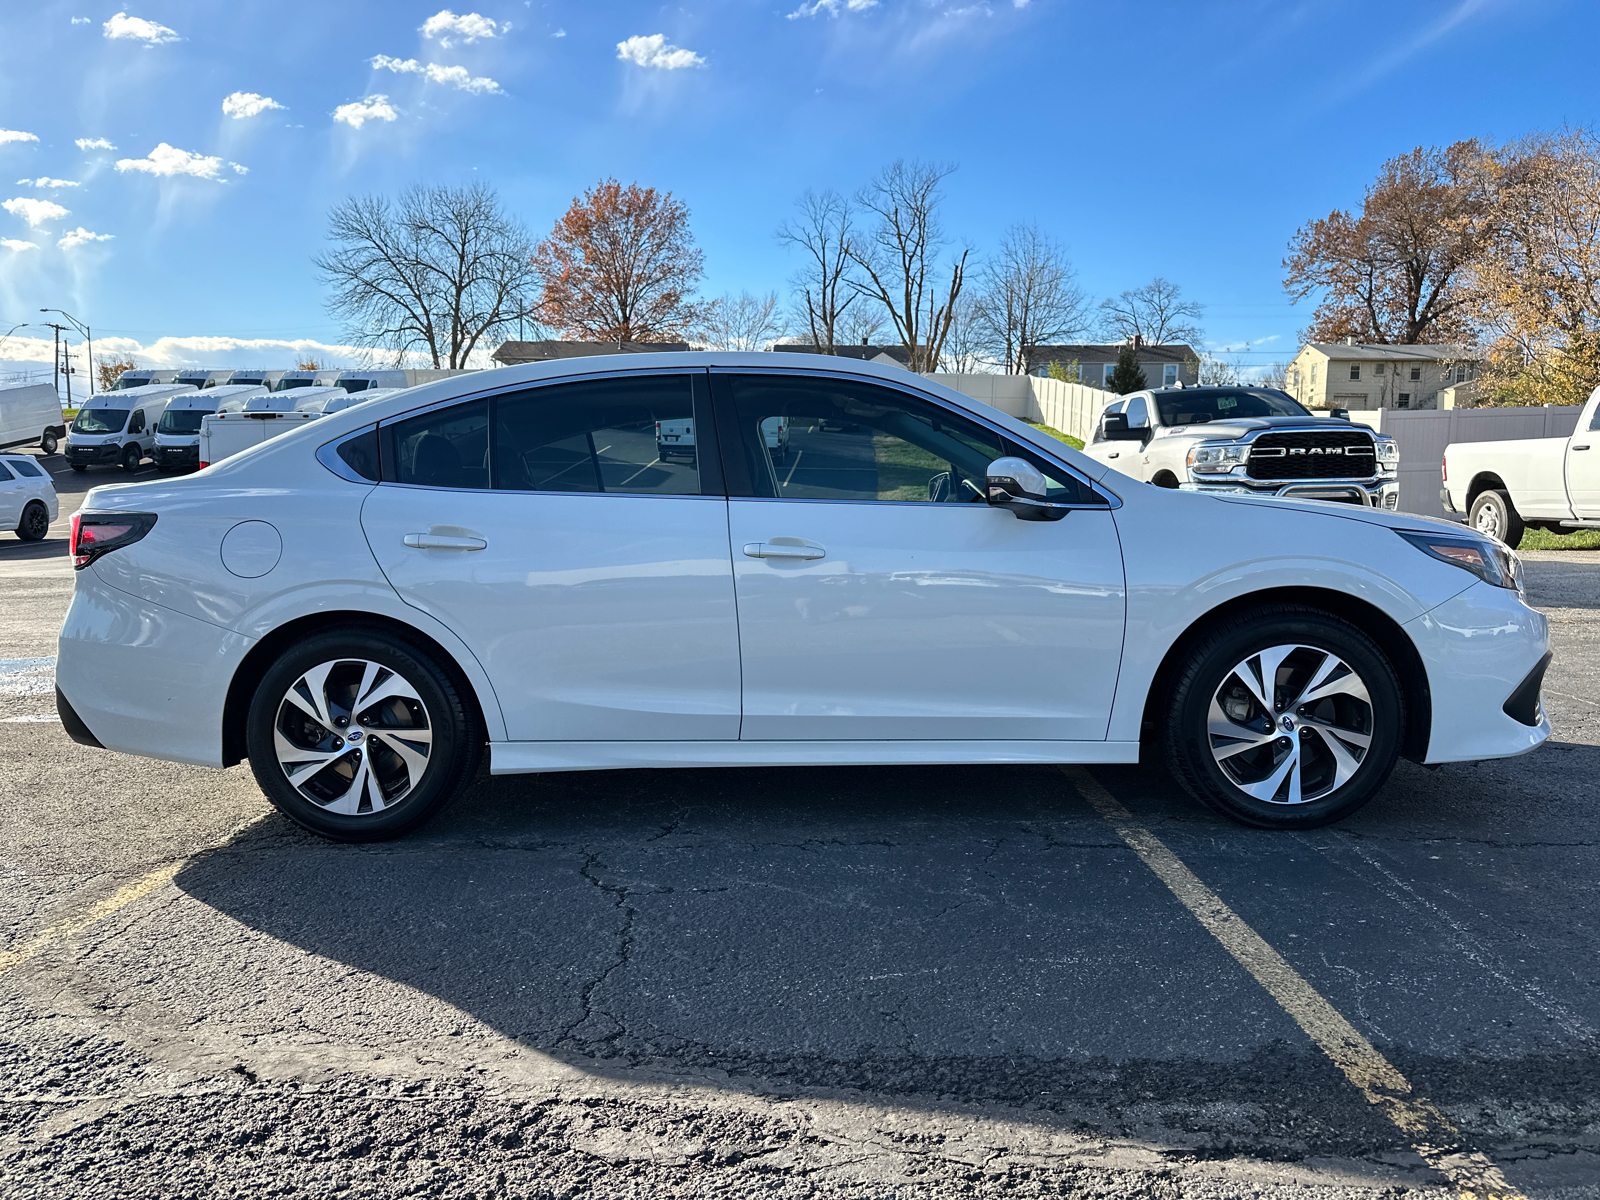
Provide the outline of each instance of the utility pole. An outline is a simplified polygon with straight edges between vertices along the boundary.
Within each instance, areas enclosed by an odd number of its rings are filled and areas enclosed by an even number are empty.
[[[51,328],[55,331],[56,347],[56,376],[58,393],[60,385],[59,381],[62,373],[61,356],[61,344],[62,334],[68,330],[68,326],[52,323],[44,323],[45,327]],[[65,368],[67,400],[64,408],[72,409],[71,379],[71,368],[69,359]]]
[[[53,356],[53,382],[59,397],[60,385],[60,333],[64,327],[59,325],[46,325],[55,330],[55,344]]]
[[[88,393],[91,398],[94,393],[95,374],[92,345],[92,333],[89,326],[63,310],[52,308],[41,308],[40,312],[54,312],[63,316],[85,339],[87,345],[86,352],[86,364],[89,375]],[[70,377],[68,389],[70,397]],[[68,373],[70,375],[70,361]]]

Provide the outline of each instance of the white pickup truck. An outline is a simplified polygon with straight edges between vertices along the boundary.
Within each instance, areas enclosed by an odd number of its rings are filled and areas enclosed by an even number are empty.
[[[1450,444],[1444,450],[1440,499],[1447,512],[1464,513],[1471,527],[1517,548],[1527,527],[1565,534],[1581,528],[1600,528],[1600,388],[1596,388],[1583,408],[1574,434],[1568,438],[1546,438]]]

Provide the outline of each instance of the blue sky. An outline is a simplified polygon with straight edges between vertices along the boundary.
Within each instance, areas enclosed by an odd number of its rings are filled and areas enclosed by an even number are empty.
[[[1087,291],[1099,298],[1165,275],[1204,303],[1211,346],[1253,345],[1253,361],[1290,357],[1310,306],[1289,306],[1279,265],[1289,237],[1304,220],[1353,204],[1382,160],[1417,145],[1474,137],[1495,140],[1596,119],[1592,59],[1600,7],[1580,0],[1393,2],[1090,3],[1085,0],[785,0],[781,3],[698,0],[676,5],[535,0],[486,0],[442,10],[439,1],[237,3],[147,0],[125,10],[50,1],[5,5],[0,31],[0,332],[55,305],[93,325],[98,349],[134,349],[149,361],[286,366],[294,342],[341,343],[310,260],[321,247],[328,207],[353,192],[395,193],[413,183],[487,181],[537,235],[546,232],[574,195],[607,175],[669,190],[688,204],[708,269],[703,292],[781,289],[796,263],[772,235],[805,187],[852,190],[896,156],[952,161],[945,225],[981,256],[1011,221],[1036,220],[1065,245]],[[50,357],[23,329],[0,348],[0,361]]]

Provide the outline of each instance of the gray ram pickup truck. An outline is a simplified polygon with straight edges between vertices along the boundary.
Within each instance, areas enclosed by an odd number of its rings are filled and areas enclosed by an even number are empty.
[[[1398,501],[1398,445],[1392,440],[1341,416],[1317,418],[1280,390],[1250,386],[1177,387],[1133,393],[1116,398],[1106,405],[1084,450],[1087,455],[1133,478],[1164,487],[1214,493],[1341,502],[1394,510]]]

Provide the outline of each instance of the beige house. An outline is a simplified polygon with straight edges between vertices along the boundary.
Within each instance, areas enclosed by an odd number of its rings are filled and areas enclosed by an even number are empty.
[[[1431,409],[1449,406],[1458,386],[1476,379],[1479,361],[1471,347],[1447,344],[1398,345],[1358,343],[1351,339],[1341,343],[1306,343],[1287,368],[1285,390],[1307,408],[1379,409]]]

